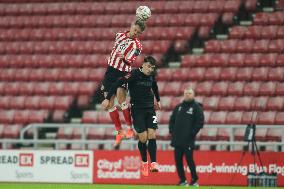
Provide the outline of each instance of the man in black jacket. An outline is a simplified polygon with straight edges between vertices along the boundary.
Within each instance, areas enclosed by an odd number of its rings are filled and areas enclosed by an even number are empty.
[[[193,157],[193,152],[195,144],[195,138],[200,129],[203,127],[204,121],[204,115],[202,107],[199,103],[194,100],[194,92],[192,88],[188,88],[184,90],[184,98],[183,102],[177,105],[174,110],[170,118],[169,129],[172,138],[171,140],[171,144],[174,148],[175,161],[178,174],[180,181],[178,185],[182,185],[189,186],[186,180],[185,173],[183,166],[183,157],[185,153],[187,163],[191,172],[191,181],[189,185],[198,186],[198,177],[196,172],[196,168]]]
[[[157,117],[155,111],[155,106],[160,110],[160,98],[158,90],[158,86],[155,77],[154,73],[155,71],[156,61],[152,56],[147,56],[139,69],[135,69],[125,76],[120,78],[119,80],[112,85],[106,98],[102,103],[102,108],[107,108],[110,104],[110,100],[117,90],[118,87],[124,84],[128,84],[130,96],[131,111],[131,115],[133,119],[134,128],[138,135],[139,140],[138,145],[142,161],[141,166],[141,174],[144,176],[148,176],[149,172],[158,172],[158,164],[156,161],[156,153],[157,149],[156,140],[156,129],[158,128],[157,121]],[[151,161],[150,167],[148,167],[147,152],[147,148],[149,153]],[[154,96],[157,99],[154,102]]]

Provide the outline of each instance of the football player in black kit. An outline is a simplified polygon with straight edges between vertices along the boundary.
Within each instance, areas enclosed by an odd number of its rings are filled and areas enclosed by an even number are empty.
[[[157,83],[154,75],[156,66],[156,60],[151,56],[147,56],[139,69],[135,69],[125,76],[120,78],[118,81],[113,84],[106,98],[102,103],[103,108],[108,108],[110,99],[115,93],[117,88],[126,83],[128,83],[129,90],[130,96],[131,112],[133,121],[134,128],[137,133],[139,139],[138,146],[140,153],[142,161],[141,166],[141,174],[144,176],[148,176],[149,172],[158,172],[158,164],[156,161],[156,153],[157,149],[156,140],[157,118],[155,111],[155,105],[159,109],[161,108],[159,95]],[[147,148],[149,153],[151,161],[150,168],[147,159]],[[156,100],[157,101],[153,100],[155,95]]]

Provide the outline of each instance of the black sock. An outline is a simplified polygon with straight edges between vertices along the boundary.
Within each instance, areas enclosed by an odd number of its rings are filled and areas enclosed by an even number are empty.
[[[141,158],[143,162],[147,162],[147,147],[146,143],[143,143],[139,141],[138,143],[138,147],[140,152]]]
[[[148,146],[148,151],[150,156],[151,162],[156,162],[156,152],[157,150],[156,139],[149,139]]]

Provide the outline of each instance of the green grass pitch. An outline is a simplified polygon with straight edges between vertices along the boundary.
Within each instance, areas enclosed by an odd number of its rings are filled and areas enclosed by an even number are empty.
[[[21,183],[16,183],[18,184],[10,183],[0,183],[0,189],[171,189],[192,188],[196,188],[194,187],[187,187],[164,185],[120,185],[100,184],[37,184],[31,183],[33,184]],[[201,189],[264,189],[264,187],[243,187],[223,186],[202,186],[198,188]]]

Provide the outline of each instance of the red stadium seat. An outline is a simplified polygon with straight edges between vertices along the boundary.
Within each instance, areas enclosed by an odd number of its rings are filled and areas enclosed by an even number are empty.
[[[266,53],[268,49],[269,41],[270,40],[261,39],[263,40],[256,40],[254,43],[254,45],[252,49],[252,52],[257,53]]]
[[[161,105],[164,110],[171,110],[171,106],[172,96],[162,96],[161,99]]]
[[[229,83],[228,90],[228,95],[234,95],[239,96],[243,95],[244,87],[245,83],[244,85],[244,82],[231,82],[233,83]]]
[[[27,98],[26,96],[25,103],[25,108],[28,109],[37,109],[39,108],[40,98],[39,96],[28,96]]]
[[[226,124],[241,124],[242,122],[242,112],[228,112],[226,119]]]
[[[39,108],[42,109],[53,110],[55,101],[55,96],[41,96],[40,99],[39,104]]]
[[[171,82],[169,83],[164,87],[163,92],[164,95],[179,95],[180,90],[181,82]]]
[[[193,89],[197,88],[196,87],[196,82],[183,82],[181,85],[179,94],[183,94],[185,89],[189,88],[189,87]]]
[[[234,81],[236,77],[237,69],[236,67],[225,67],[225,68],[223,67],[220,74],[220,80],[230,81]]]
[[[268,73],[268,69],[265,67],[262,67],[258,68],[254,68],[252,74],[252,80],[255,81],[266,81],[267,79]]]
[[[98,117],[98,123],[104,124],[108,124],[112,123],[111,119],[108,112],[98,112],[97,119]]]
[[[203,67],[210,66],[212,59],[212,54],[206,54],[206,53],[202,55],[196,57],[196,63],[195,65],[199,67]]]
[[[95,91],[98,86],[99,85],[95,82],[82,82],[81,84],[80,82],[79,90],[79,94],[82,95],[92,95]]]
[[[92,128],[88,128],[87,133],[87,139],[91,140],[94,139],[101,139],[99,140],[105,139],[106,135],[105,137],[106,133],[106,128],[102,127],[94,128],[96,127],[90,127]]]
[[[242,120],[242,124],[246,124],[247,126],[247,124],[256,123],[257,119],[256,121],[257,117],[257,112],[253,112],[249,111],[250,112],[243,112]]]
[[[257,25],[251,25],[253,26],[249,26],[245,32],[244,34],[245,38],[252,39],[260,39],[261,37],[261,31],[262,27]]]
[[[77,99],[77,106],[81,109],[88,109],[90,105],[91,101],[91,97],[88,95],[79,95]]]
[[[166,69],[162,68],[158,70],[158,74],[156,78],[158,82],[159,81],[171,81],[173,73],[173,69]]]
[[[57,139],[72,139],[73,132],[73,128],[71,127],[60,127],[57,133]]]
[[[235,128],[234,135],[234,140],[237,141],[243,141],[244,140],[245,130],[244,128],[237,128],[236,130]]]
[[[20,133],[20,129],[21,130],[23,126],[21,125],[8,125],[10,126],[6,126],[3,133],[3,138],[8,138],[15,139],[19,138]]]
[[[207,80],[219,80],[220,75],[221,71],[221,68],[218,68],[215,67],[211,68],[207,68],[204,74],[204,79]]]
[[[182,57],[181,55],[181,60],[182,58],[181,63],[182,63],[181,66],[184,67],[192,67],[196,65],[196,59],[197,55],[183,55]]]
[[[10,124],[14,122],[14,118],[15,112],[14,110],[9,110],[7,111],[0,111],[0,123],[6,124]]]
[[[235,102],[235,97],[231,96],[227,96],[229,97],[224,97],[220,98],[220,100],[218,106],[218,110],[233,110]]]
[[[263,27],[261,31],[261,38],[264,39],[272,39],[276,38],[278,26],[266,26],[268,27]]]
[[[37,82],[39,83],[34,83],[34,94],[37,95],[48,95],[49,93],[49,87],[50,83],[48,82]]]
[[[15,111],[14,119],[14,123],[19,124],[27,124],[28,122],[29,111],[25,110],[18,110],[20,111]]]
[[[269,128],[267,129],[267,133],[266,137],[267,141],[271,141],[280,142],[282,137],[282,131],[281,129]]]
[[[284,50],[283,39],[276,39],[274,40],[270,40],[270,42],[268,48],[268,52],[273,53],[282,53]]]
[[[32,110],[34,111],[29,111],[28,116],[28,122],[31,123],[43,123],[46,119],[48,115],[48,112],[44,110]]]
[[[271,53],[267,54],[262,54],[260,58],[259,64],[261,65],[259,66],[267,66],[271,67],[275,65],[276,64],[277,54],[275,53]]]
[[[242,67],[244,63],[245,58],[245,54],[238,53],[236,54],[230,54],[230,56],[228,62],[228,66],[233,66]]]
[[[181,68],[173,70],[172,75],[172,80],[177,81],[186,81],[188,80],[188,76],[190,72],[190,70],[186,68]]]
[[[206,82],[197,83],[195,91],[197,95],[205,95],[207,96],[211,94],[212,86],[213,85],[212,81],[204,81]]]
[[[225,67],[227,66],[229,57],[228,54],[213,54],[212,57],[212,61],[211,66],[218,66]]]
[[[80,85],[80,83],[76,82],[65,82],[63,85],[63,94],[66,95],[71,95],[76,96],[78,93]]]
[[[241,39],[243,38],[245,33],[247,29],[246,27],[242,26],[235,26],[233,27],[232,27],[230,31],[229,36],[231,39]]]
[[[12,98],[12,99],[10,103],[9,103],[9,107],[12,109],[22,109],[24,108],[25,100],[26,102],[26,97],[24,96],[19,96]],[[0,99],[0,101],[6,97],[4,95],[4,97]],[[6,102],[10,102],[7,100],[6,100]],[[0,105],[1,107],[1,103]]]
[[[277,112],[275,119],[275,124],[279,125],[283,125],[284,123],[284,112]]]
[[[160,127],[157,131],[156,136],[158,141],[159,140],[169,140],[170,136],[169,138],[169,131],[168,127]]]
[[[217,140],[220,141],[229,141],[230,139],[230,133],[229,135],[230,131],[230,130],[226,128],[218,128],[217,135]]]
[[[255,110],[256,111],[264,111],[267,106],[268,97],[266,96],[261,96],[259,97],[253,97],[253,99],[251,105],[251,109]]]
[[[85,111],[83,112],[82,123],[98,123],[98,117],[97,119],[98,113],[97,111]]]
[[[0,98],[0,109],[10,109],[11,105],[12,102],[13,104],[13,100],[14,101],[12,96],[4,96]]]
[[[247,40],[242,40],[238,41],[236,48],[236,52],[241,53],[248,53],[252,52],[252,49],[254,45],[254,41],[250,39],[245,39]]]
[[[63,87],[64,83],[63,82],[55,83],[57,82],[53,82],[49,84],[49,94],[52,95],[61,95],[63,92]]]
[[[202,68],[199,67],[195,68],[190,69],[190,74],[188,76],[188,80],[193,81],[202,81],[204,79],[205,69],[206,68]]]
[[[34,91],[35,83],[31,82],[29,83],[20,83],[19,92],[19,94],[24,95],[33,95],[34,93]]]
[[[204,110],[216,110],[218,109],[219,97],[215,96],[211,96],[213,97],[205,97],[203,100],[203,106]]]
[[[266,125],[264,124],[272,125],[276,122],[275,121],[276,112],[270,111],[268,112],[260,112],[258,117],[257,124],[261,124]]]
[[[212,112],[210,116],[209,123],[210,124],[225,124],[227,113],[226,111],[221,111],[217,112]]]
[[[216,128],[203,128],[202,130],[201,128],[200,135],[200,140],[207,141],[216,141],[217,139],[217,133],[218,129]]]
[[[250,67],[242,67],[244,68],[239,68],[237,71],[236,76],[236,80],[239,81],[250,81],[252,76],[252,71],[254,70]]]
[[[64,121],[64,117],[66,113],[64,110],[55,110],[52,115],[52,118],[53,122],[58,123],[63,123]]]
[[[284,83],[280,82],[281,83],[278,83],[276,87],[276,91],[275,94],[278,95],[284,95]]]
[[[256,25],[267,25],[269,20],[269,17],[267,13],[261,12],[259,12],[255,14],[253,23]]]
[[[266,140],[267,132],[267,128],[257,128],[255,132],[255,138],[257,141],[261,141],[265,142]]]
[[[267,109],[271,111],[275,111],[273,110],[279,111],[283,110],[284,106],[284,101],[283,97],[279,96],[275,97],[269,97],[269,98],[267,102]]]
[[[6,84],[5,82],[4,89],[4,94],[9,95],[14,95],[14,96],[18,95],[20,86],[21,86],[21,83],[17,82],[7,82]]]
[[[283,81],[284,77],[284,71],[283,67],[271,68],[273,67],[269,68],[268,76],[268,80],[271,81]]]
[[[258,82],[249,82],[251,83],[246,83],[244,87],[244,95],[250,95],[257,96],[259,95],[260,83]]]
[[[55,98],[54,107],[55,109],[66,110],[70,107],[73,102],[73,97],[71,96],[58,96]]]
[[[227,94],[228,86],[228,82],[222,81],[224,82],[217,82],[213,84],[211,94],[214,95],[219,95],[226,96]]]
[[[260,58],[259,54],[246,54],[244,61],[244,66],[248,67],[250,66],[257,67],[259,64]]]
[[[220,48],[221,44],[219,40],[210,40],[206,42],[205,47],[205,52],[208,53],[216,53],[220,52]]]
[[[270,96],[275,94],[276,86],[276,82],[269,81],[271,82],[266,82],[261,84],[259,90],[259,95],[268,95]]]
[[[237,46],[238,40],[232,39],[227,40],[221,41],[221,52],[226,53],[232,53],[236,52],[236,48]]]
[[[235,99],[234,110],[238,110],[247,111],[251,110],[252,98],[253,97],[246,96],[244,97],[238,97]]]

